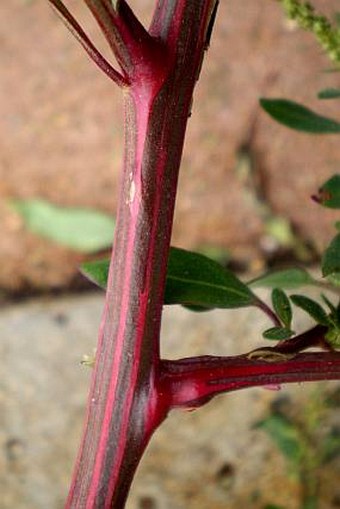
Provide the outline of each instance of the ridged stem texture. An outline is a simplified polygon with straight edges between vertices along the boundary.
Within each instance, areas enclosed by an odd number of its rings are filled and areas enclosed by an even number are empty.
[[[66,508],[111,508],[122,509],[137,465],[152,433],[165,416],[167,411],[157,389],[160,365],[159,358],[159,338],[165,279],[179,168],[186,126],[190,112],[194,86],[199,74],[215,0],[158,0],[149,34],[144,32],[125,2],[120,2],[117,12],[112,12],[111,3],[86,0],[95,15],[116,55],[128,83],[125,94],[125,154],[116,227],[105,307],[101,324],[95,365],[88,403],[85,429]]]

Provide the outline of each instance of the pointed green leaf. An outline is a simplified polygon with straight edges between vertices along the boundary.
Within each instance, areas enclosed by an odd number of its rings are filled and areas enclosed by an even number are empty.
[[[165,299],[165,304],[181,304],[199,306],[210,308],[233,308],[256,305],[258,299],[249,289],[246,285],[239,280],[230,270],[226,269],[216,262],[200,254],[176,248],[171,248],[168,264]]]
[[[322,116],[316,113],[302,105],[285,99],[266,99],[260,99],[260,104],[265,111],[273,118],[280,123],[290,128],[300,131],[307,132],[313,134],[325,134],[340,133],[340,123],[335,120]]]
[[[51,240],[61,245],[86,253],[92,253],[109,247],[112,243],[114,224],[114,220],[103,213],[91,209],[68,207],[59,207],[51,204],[43,200],[32,200],[22,201],[18,200],[11,202],[15,209],[23,219],[26,226],[33,232]]]
[[[263,332],[263,336],[265,339],[281,341],[282,340],[288,339],[294,335],[294,331],[290,330],[289,328],[281,327],[272,327]]]
[[[340,174],[335,174],[320,187],[316,196],[311,197],[320,204],[326,207],[330,208],[339,209],[340,207]]]
[[[340,231],[340,221],[336,221],[335,224],[336,229],[339,231]]]
[[[181,304],[199,311],[215,308],[233,308],[257,305],[258,299],[232,272],[224,268],[216,262],[200,254],[172,247],[169,254],[165,296],[165,304]],[[89,262],[82,264],[81,269],[86,276],[100,286],[105,288],[109,266],[109,259],[95,262]]]
[[[331,99],[340,98],[340,89],[338,88],[328,88],[321,90],[318,94],[318,98],[321,99]]]
[[[327,314],[320,304],[308,297],[300,295],[291,295],[290,297],[293,303],[298,307],[302,309],[312,317],[316,322],[326,326],[330,325],[329,324],[329,320]]]
[[[292,318],[292,310],[290,302],[286,294],[279,288],[274,288],[272,292],[272,303],[275,311],[278,316],[287,329],[290,329]]]
[[[310,285],[315,283],[315,281],[305,269],[299,268],[292,268],[269,272],[249,282],[248,284],[255,287],[279,288],[292,289],[298,288],[305,285]]]
[[[323,276],[327,276],[335,274],[340,272],[340,234],[337,234],[332,240],[323,255],[322,260],[322,272]]]

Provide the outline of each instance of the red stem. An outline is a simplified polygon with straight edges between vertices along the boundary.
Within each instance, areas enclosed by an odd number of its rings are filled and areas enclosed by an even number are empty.
[[[164,404],[171,408],[182,407],[189,408],[201,406],[218,394],[238,390],[249,387],[262,386],[296,382],[305,382],[325,380],[340,380],[340,352],[314,352],[299,354],[291,359],[283,358],[274,362],[263,359],[254,360],[246,355],[227,357],[217,357],[211,356],[183,359],[175,361],[163,361],[162,376],[160,383],[160,391],[164,399]]]
[[[173,361],[163,360],[162,365],[161,376],[159,380],[159,392],[163,400],[163,405],[170,408],[181,407],[198,407],[205,403],[218,394],[255,386],[296,382],[340,379],[340,352],[332,351],[325,338],[327,328],[317,324],[315,327],[293,338],[279,343],[272,347],[259,348],[243,355],[228,357],[206,356],[182,359]],[[322,348],[328,352],[300,353],[312,347]]]
[[[206,43],[206,35],[215,0],[159,0],[151,29],[154,45],[150,51],[150,39],[144,45],[142,39],[135,59],[130,57],[133,52],[133,34],[126,32],[127,9],[123,6],[124,19],[114,18],[114,30],[118,30],[118,54],[131,84],[129,91],[125,96],[125,158],[115,236],[104,311],[98,343],[95,366],[88,403],[85,429],[66,508],[123,508],[135,470],[152,433],[166,415],[157,393],[156,380],[159,376],[159,335],[167,262],[179,168],[187,119],[190,112],[193,90],[200,68]],[[106,3],[86,0],[88,4]]]
[[[61,0],[48,0],[53,7],[54,8],[70,31],[79,42],[89,56],[104,73],[113,81],[118,85],[122,87],[128,85],[128,81],[127,77],[122,75],[112,67],[112,66],[97,49],[68,9],[66,7]]]

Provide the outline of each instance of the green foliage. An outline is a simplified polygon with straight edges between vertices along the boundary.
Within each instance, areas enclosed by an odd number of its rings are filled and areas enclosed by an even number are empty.
[[[290,297],[293,303],[298,307],[302,309],[307,313],[318,323],[325,326],[329,326],[329,320],[327,314],[320,304],[312,299],[308,297],[301,295],[291,295]]]
[[[335,427],[331,432],[326,438],[323,443],[322,458],[322,463],[325,464],[330,462],[336,458],[340,455],[340,429]]]
[[[292,310],[290,302],[287,296],[282,289],[278,288],[274,288],[271,297],[274,310],[288,331],[291,327],[292,315]]]
[[[318,98],[321,99],[327,99],[325,100],[331,99],[340,98],[340,89],[338,88],[328,88],[321,90],[318,94]]]
[[[271,413],[260,422],[258,427],[267,433],[287,460],[290,472],[301,482],[301,496],[300,505],[301,509],[316,509],[318,505],[318,496],[319,476],[322,471],[322,466],[338,457],[340,453],[340,431],[338,427],[332,427],[329,432],[326,426],[319,426],[325,423],[326,412],[331,409],[334,416],[339,404],[339,389],[327,394],[318,387],[306,402],[303,408],[290,408],[289,400],[279,397],[273,404]]]
[[[281,288],[286,289],[295,289],[307,285],[312,285],[316,283],[315,279],[304,269],[300,268],[290,268],[274,271],[269,272],[249,282],[248,284],[253,287]]]
[[[311,496],[307,498],[303,502],[301,509],[318,509],[319,503],[318,504],[318,500],[315,496]]]
[[[68,207],[59,207],[42,200],[37,199],[24,201],[16,200],[11,202],[13,206],[23,219],[25,224],[31,231],[57,243],[85,253],[92,253],[106,248],[112,244],[114,225],[114,220],[103,213],[91,209]]]
[[[260,103],[261,107],[274,119],[278,122],[292,129],[312,134],[331,134],[340,133],[340,123],[332,119],[320,115],[307,108],[304,106],[292,101],[284,99],[269,99],[261,98]]]
[[[317,195],[313,197],[318,203],[324,206],[329,208],[340,209],[340,174],[335,174],[320,187]]]
[[[263,337],[266,339],[280,341],[288,339],[295,334],[291,329],[292,315],[292,310],[291,305],[289,299],[282,289],[278,288],[274,288],[272,291],[271,297],[273,308],[278,318],[282,322],[283,326],[278,326],[272,327],[268,329],[263,332]]]
[[[340,303],[336,307],[323,293],[321,296],[329,310],[328,321],[329,319],[329,328],[325,336],[326,341],[335,349],[340,348]]]
[[[104,259],[89,262],[85,262],[81,264],[81,271],[86,277],[88,279],[100,287],[106,290],[110,263],[109,257]]]
[[[234,308],[257,305],[258,299],[245,284],[240,281],[233,273],[216,262],[200,254],[172,247],[169,254],[165,296],[164,304],[180,304],[192,307],[196,310],[219,308]],[[102,287],[106,286],[109,264],[109,260],[102,260],[97,262],[89,262],[82,265],[82,270],[87,277]]]
[[[294,331],[290,330],[289,328],[283,327],[273,327],[268,329],[263,332],[263,337],[266,339],[279,341],[288,339],[294,335]]]
[[[230,270],[226,269],[214,261],[200,254],[176,248],[172,248],[168,263],[168,267],[166,287],[166,304],[178,304],[197,305],[209,308],[234,308],[246,306],[255,305],[257,301],[256,297],[245,284],[240,281]]]
[[[328,281],[336,287],[340,285],[340,233],[338,233],[332,240],[326,249],[322,257],[321,267],[323,276],[327,277]],[[335,174],[320,187],[317,195],[313,197],[317,202],[324,206],[335,209],[340,209],[340,174]],[[336,222],[335,226],[338,231],[340,230],[340,222]]]
[[[267,432],[283,455],[293,464],[294,469],[298,469],[301,461],[304,455],[304,442],[298,429],[291,421],[281,414],[270,414],[270,415],[258,423],[257,427]]]
[[[339,325],[337,326],[331,326],[327,332],[325,336],[325,338],[328,344],[335,349],[339,349],[340,347],[340,327]]]
[[[326,52],[331,60],[338,62],[340,62],[340,31],[338,26],[333,27],[330,21],[322,14],[316,13],[315,9],[309,2],[297,0],[279,0],[283,7],[287,16],[298,24],[298,26],[313,33],[319,43]]]
[[[327,248],[323,255],[322,260],[322,270],[323,276],[327,276],[337,274],[340,276],[340,232],[333,239]]]
[[[321,293],[321,297],[324,302],[328,308],[331,314],[331,316],[334,315],[336,315],[338,312],[337,308],[334,305],[328,298],[326,295],[322,294]]]

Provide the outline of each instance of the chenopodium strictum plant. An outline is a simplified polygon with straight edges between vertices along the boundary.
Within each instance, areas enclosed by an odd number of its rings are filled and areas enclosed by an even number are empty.
[[[154,14],[148,31],[141,23],[126,0],[83,0],[98,23],[117,62],[118,70],[105,59],[61,0],[48,0],[59,14],[91,58],[113,83],[122,89],[125,109],[125,153],[111,262],[84,267],[86,271],[106,287],[106,298],[99,334],[96,357],[88,400],[84,432],[66,505],[67,508],[123,508],[135,471],[152,434],[173,408],[197,408],[218,394],[253,386],[317,380],[340,379],[339,326],[339,307],[325,300],[328,311],[306,297],[297,295],[289,299],[280,286],[297,279],[312,284],[313,278],[303,270],[266,276],[261,283],[274,286],[271,307],[254,293],[253,286],[243,283],[232,272],[205,256],[169,246],[180,162],[187,121],[191,111],[193,90],[199,77],[204,55],[208,48],[218,7],[218,0],[155,0]],[[268,338],[278,340],[275,346],[266,346],[240,355],[220,357],[210,355],[174,360],[161,359],[160,354],[160,327],[163,304],[184,304],[196,310],[255,306],[266,314],[274,325],[263,334]],[[312,315],[315,325],[301,334],[295,334],[291,327],[291,301]],[[311,347],[320,347],[318,352],[305,351]]]

